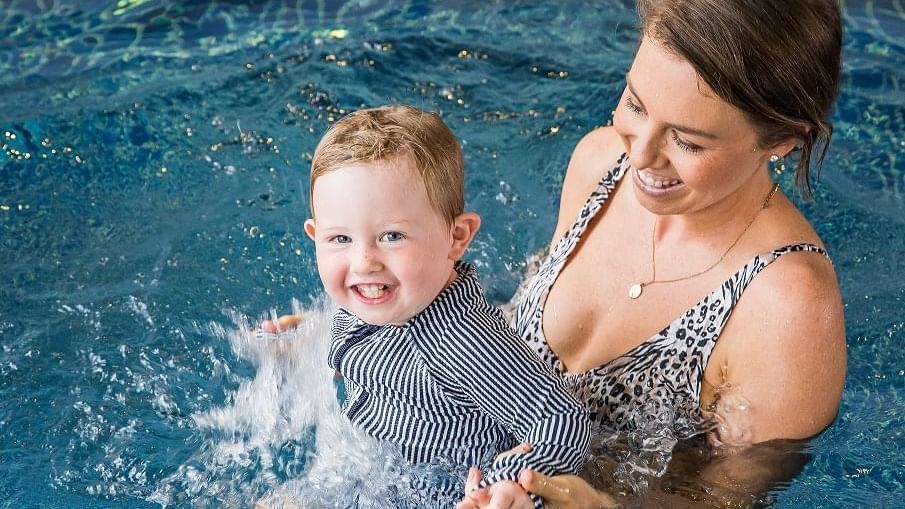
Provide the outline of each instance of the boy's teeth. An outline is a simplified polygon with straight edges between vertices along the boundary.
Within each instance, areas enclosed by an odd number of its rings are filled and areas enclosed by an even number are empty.
[[[682,182],[676,179],[657,179],[647,172],[642,170],[639,170],[638,174],[640,178],[647,186],[651,187],[660,188],[671,187]]]
[[[368,298],[374,299],[381,296],[385,293],[386,289],[386,285],[371,284],[366,285],[359,285],[357,286],[360,293],[364,296]]]

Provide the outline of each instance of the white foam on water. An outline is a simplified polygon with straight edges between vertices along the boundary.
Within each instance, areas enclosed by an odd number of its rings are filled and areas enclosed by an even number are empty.
[[[707,414],[714,425],[714,432],[709,437],[709,442],[718,454],[733,454],[753,445],[753,437],[751,409],[751,402],[744,397],[741,386],[725,383],[715,389],[716,401],[711,412]]]
[[[194,507],[246,508],[261,500],[261,507],[325,508],[330,507],[423,507],[422,493],[411,488],[413,476],[430,476],[430,467],[414,472],[389,446],[379,443],[354,426],[341,414],[333,371],[327,365],[333,307],[322,302],[303,310],[295,303],[295,311],[306,317],[297,329],[271,334],[256,330],[245,317],[234,314],[235,329],[228,329],[218,324],[210,324],[210,333],[227,340],[236,356],[250,362],[256,370],[253,378],[242,381],[223,406],[193,414],[191,419],[205,438],[199,450],[173,473],[162,481],[147,499],[166,507],[190,504]],[[455,501],[444,501],[441,505],[452,506]]]

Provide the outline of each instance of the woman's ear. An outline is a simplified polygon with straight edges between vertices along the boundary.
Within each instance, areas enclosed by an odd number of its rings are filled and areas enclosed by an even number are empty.
[[[304,228],[305,232],[312,241],[315,240],[315,223],[313,218],[308,218],[304,223]]]
[[[455,261],[461,258],[480,227],[481,221],[480,217],[477,213],[471,212],[465,212],[455,217],[452,227],[452,242],[449,254],[449,259]]]
[[[773,147],[773,148],[769,153],[779,155],[783,159],[789,156],[798,146],[801,141],[795,137],[784,142]]]

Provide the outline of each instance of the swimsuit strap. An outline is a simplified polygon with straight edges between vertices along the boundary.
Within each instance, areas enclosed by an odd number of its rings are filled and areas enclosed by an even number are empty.
[[[724,284],[732,285],[732,308],[749,284],[753,281],[754,277],[772,263],[782,256],[792,253],[801,252],[811,252],[819,254],[823,256],[832,263],[827,251],[823,248],[811,243],[795,243],[779,247],[767,252],[756,256],[742,267],[737,273],[728,280]]]
[[[562,266],[578,242],[588,225],[607,201],[619,182],[627,172],[629,165],[627,154],[623,152],[618,159],[615,166],[602,176],[593,192],[587,198],[578,215],[569,228],[557,242],[550,253],[550,265],[555,266],[555,274],[558,274]]]

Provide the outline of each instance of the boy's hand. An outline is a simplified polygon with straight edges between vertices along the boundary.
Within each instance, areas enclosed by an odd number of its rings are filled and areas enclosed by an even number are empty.
[[[297,328],[303,320],[303,315],[299,314],[292,314],[288,315],[282,315],[277,321],[269,320],[264,320],[261,324],[261,329],[269,333],[279,333],[279,332]]]
[[[476,489],[482,479],[480,471],[472,466],[466,481],[466,497],[456,505],[456,509],[534,509],[534,503],[525,491],[517,483],[510,481],[499,481],[488,487]]]
[[[262,339],[270,342],[270,351],[282,357],[290,354],[291,346],[285,337],[280,337],[279,334],[284,331],[293,330],[299,327],[304,318],[303,314],[292,314],[290,315],[284,315],[275,320],[266,320],[262,321],[257,332],[257,336]]]

